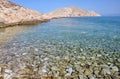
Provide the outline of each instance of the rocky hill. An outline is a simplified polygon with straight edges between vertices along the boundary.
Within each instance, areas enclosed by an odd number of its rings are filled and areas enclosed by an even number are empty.
[[[99,16],[101,15],[93,11],[86,11],[76,7],[71,6],[73,7],[67,7],[59,9],[49,13],[48,13],[44,15],[52,18],[66,17],[73,17],[86,16]]]
[[[25,24],[32,24],[38,22],[46,21],[46,19],[42,16],[43,15],[35,11],[31,10],[27,8],[25,8],[14,3],[7,0],[0,0],[0,27],[9,26],[10,25]]]

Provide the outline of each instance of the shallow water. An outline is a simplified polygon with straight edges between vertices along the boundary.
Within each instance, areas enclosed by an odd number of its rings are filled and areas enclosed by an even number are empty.
[[[52,20],[49,22],[34,26],[21,26],[11,27],[6,28],[2,29],[0,27],[0,48],[1,56],[8,54],[15,54],[15,58],[14,59],[10,58],[6,58],[6,61],[4,57],[0,58],[3,61],[0,61],[1,65],[9,62],[14,60],[18,62],[19,63],[15,66],[18,67],[20,63],[24,63],[25,59],[26,61],[30,61],[29,65],[36,65],[37,62],[42,61],[40,73],[39,71],[38,73],[39,75],[43,75],[44,73],[49,71],[49,67],[47,66],[55,66],[55,62],[59,59],[66,59],[66,57],[69,59],[73,58],[78,59],[80,58],[77,56],[87,56],[87,54],[91,54],[85,59],[92,57],[96,57],[93,55],[101,54],[105,60],[110,63],[116,63],[120,65],[119,61],[120,61],[116,60],[120,58],[120,17],[82,17],[80,18],[66,18],[56,19]],[[71,66],[71,65],[67,63],[67,66],[65,64],[65,67],[73,67],[75,65]],[[12,63],[6,64],[12,66],[12,64],[16,64],[13,61]],[[74,62],[79,62],[79,60],[74,60]],[[40,59],[35,58],[39,55]],[[17,70],[13,68],[13,72]],[[35,61],[31,61],[29,60],[34,60]],[[20,61],[22,60],[24,61],[22,62]],[[81,61],[84,62],[85,64],[85,61]],[[116,64],[113,65],[117,66]],[[112,59],[111,60],[111,61],[108,60]],[[106,61],[105,64],[107,64]],[[103,65],[103,64],[104,63],[100,64]],[[104,58],[107,57],[109,58]]]
[[[14,34],[13,36],[5,36],[13,39],[6,43],[5,46],[11,46],[9,47],[11,48],[7,49],[9,53],[12,52],[14,52],[9,50],[12,48],[12,45],[16,46],[14,47],[18,47],[18,46],[22,48],[27,47],[31,47],[37,46],[38,48],[43,44],[51,43],[49,44],[51,45],[63,43],[65,45],[80,45],[83,49],[86,48],[101,48],[113,51],[120,51],[119,46],[120,48],[120,17],[92,17],[88,18],[83,17],[85,18],[68,18],[56,19],[51,21],[47,23],[42,24],[35,26],[31,27],[33,26],[26,27],[24,26],[21,28],[18,27],[20,26],[7,28],[6,29],[12,32],[9,33],[9,32],[6,34],[7,31],[5,29],[1,29],[1,31],[0,32],[4,34],[5,32],[5,35]],[[29,46],[24,46],[24,45],[28,45]],[[13,51],[15,52],[17,52],[17,51]],[[20,32],[22,31],[23,33]],[[10,29],[14,29],[12,30]],[[13,33],[14,32],[16,33]]]

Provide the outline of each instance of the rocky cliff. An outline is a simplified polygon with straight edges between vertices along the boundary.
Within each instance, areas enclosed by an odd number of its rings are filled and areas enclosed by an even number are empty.
[[[99,16],[101,15],[93,11],[86,11],[76,7],[71,6],[73,7],[68,7],[59,9],[49,13],[48,13],[43,16],[47,16],[53,18],[66,17],[73,17],[86,16]]]
[[[25,24],[32,24],[38,22],[46,21],[46,19],[42,16],[43,15],[35,11],[31,10],[27,8],[25,8],[9,1],[7,0],[0,0],[0,27],[9,26],[10,25]]]

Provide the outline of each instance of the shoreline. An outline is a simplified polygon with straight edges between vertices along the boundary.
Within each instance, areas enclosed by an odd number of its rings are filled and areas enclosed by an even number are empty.
[[[39,24],[50,21],[50,20],[54,19],[67,18],[81,18],[86,17],[84,18],[91,17],[89,18],[94,17],[102,17],[100,16],[76,16],[74,17],[54,17],[49,19],[37,20],[33,20],[23,21],[12,23],[7,23],[5,24],[4,22],[0,22],[1,24],[0,23],[0,28],[12,27],[13,26],[20,25],[18,26],[25,25],[35,25]]]
[[[45,19],[41,20],[33,20],[27,21],[23,21],[12,23],[5,23],[7,24],[0,22],[3,24],[0,24],[0,28],[12,27],[13,26],[20,25],[18,26],[25,25],[35,25],[39,24],[50,21],[50,19]]]
[[[0,28],[12,27],[13,26],[20,25],[18,26],[25,25],[35,25],[39,24],[50,21],[50,20],[54,19],[67,18],[81,18],[85,17],[86,18],[91,17],[89,18],[94,17],[102,17],[100,16],[73,16],[75,17],[71,16],[73,17],[55,17],[47,19],[39,20],[33,20],[23,21],[11,23],[8,23],[0,22]]]

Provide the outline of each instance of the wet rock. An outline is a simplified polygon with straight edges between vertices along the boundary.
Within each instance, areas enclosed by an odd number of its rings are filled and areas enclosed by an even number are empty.
[[[36,48],[34,50],[37,52],[40,50]]]
[[[8,69],[5,69],[4,78],[5,79],[11,79],[13,74],[13,71]]]
[[[46,57],[45,59],[44,57],[44,61],[46,61],[50,59]]]
[[[92,76],[90,76],[89,79],[96,79]]]
[[[55,66],[51,67],[52,70],[55,71],[60,70]]]
[[[117,66],[113,66],[112,69],[113,71],[117,71],[118,73],[119,70]]]
[[[102,55],[101,54],[97,54],[97,57],[101,57]]]
[[[64,75],[68,77],[72,75],[70,73],[66,73],[66,74]]]
[[[110,75],[111,73],[109,69],[102,69],[101,74],[102,75]]]
[[[86,69],[84,73],[86,76],[90,76],[91,75],[91,71]]]
[[[83,52],[83,49],[81,47],[80,51]]]
[[[95,69],[94,73],[97,77],[98,76],[100,71],[96,70]]]
[[[119,62],[120,62],[120,58],[116,60],[118,61]]]
[[[27,55],[27,53],[23,53],[22,55]]]
[[[73,71],[74,70],[70,67],[69,66],[66,70],[70,75]]]
[[[80,79],[84,79],[84,76],[83,75],[79,75],[79,77]]]
[[[111,76],[112,79],[120,79],[120,76]]]
[[[4,77],[1,73],[0,75],[0,79],[4,79]]]
[[[69,56],[65,56],[65,60],[69,61],[70,60]]]
[[[38,71],[38,74],[42,76],[43,75],[47,72],[47,71],[46,67],[42,67],[42,69]]]
[[[14,71],[7,69],[6,68],[4,72],[10,74],[8,73],[12,73]]]

